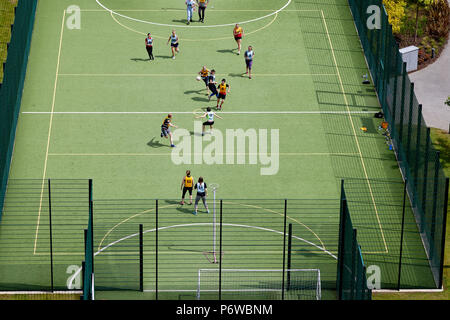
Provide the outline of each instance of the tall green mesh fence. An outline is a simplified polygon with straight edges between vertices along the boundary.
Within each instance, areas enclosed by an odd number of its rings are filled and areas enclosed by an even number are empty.
[[[371,300],[371,290],[368,288],[366,274],[366,267],[362,256],[361,249],[357,239],[357,229],[354,230],[346,198],[344,188],[341,189],[341,200],[339,236],[338,266],[337,277],[337,293],[339,300]]]
[[[0,208],[2,208],[8,178],[10,162],[15,138],[15,133],[21,100],[30,46],[36,8],[37,4],[37,0],[23,0],[18,2],[16,10],[14,23],[11,28],[11,39],[7,49],[7,58],[3,69],[4,75],[0,90],[0,173],[1,177],[0,186]]]
[[[414,84],[410,80],[406,71],[406,65],[403,61],[384,7],[381,0],[349,0],[350,7],[377,93],[385,118],[388,123],[388,130],[403,177],[407,183],[407,190],[413,213],[420,232],[430,266],[433,272],[435,287],[442,287],[442,268],[444,239],[443,235],[444,221],[447,209],[445,204],[446,194],[446,178],[439,161],[439,152],[431,144],[429,130],[426,126],[422,113],[422,107],[414,93]]]
[[[82,287],[81,265],[84,255],[84,241],[83,230],[87,228],[89,207],[89,180],[38,179],[9,179],[3,209],[3,217],[0,224],[0,291],[80,291]]]
[[[94,294],[95,288],[94,264],[93,241],[93,229],[92,208],[90,208],[88,224],[85,234],[85,257],[83,265],[83,300],[95,300]]]

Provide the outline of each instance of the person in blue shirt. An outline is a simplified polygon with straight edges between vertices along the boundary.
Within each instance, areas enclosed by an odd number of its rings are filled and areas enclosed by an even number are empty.
[[[253,46],[249,46],[247,52],[246,50],[244,54],[246,65],[246,74],[248,74],[250,80],[252,77],[252,73],[251,75],[252,70],[252,66],[253,60],[255,54],[252,47]]]
[[[172,30],[172,34],[169,37],[167,44],[170,42],[171,46],[172,54],[172,59],[175,59],[175,52],[179,53],[179,39],[177,35],[176,34],[175,30]]]

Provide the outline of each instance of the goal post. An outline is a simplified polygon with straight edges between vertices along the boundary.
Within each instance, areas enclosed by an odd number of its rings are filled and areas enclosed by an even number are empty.
[[[289,284],[282,285],[282,269],[222,269],[221,278],[221,294],[228,299],[241,299],[280,300],[284,290],[284,299],[289,300],[321,300],[321,290],[320,269],[286,269],[285,272],[289,274]],[[198,269],[197,299],[209,299],[219,293],[219,269]]]

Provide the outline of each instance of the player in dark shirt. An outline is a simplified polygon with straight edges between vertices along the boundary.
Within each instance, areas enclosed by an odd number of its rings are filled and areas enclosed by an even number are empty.
[[[168,116],[165,117],[161,126],[161,137],[165,137],[165,138],[169,137],[170,139],[171,148],[176,146],[173,143],[173,139],[172,134],[170,130],[170,127],[174,127],[177,128],[177,126],[176,126],[171,123],[172,119],[172,114],[169,113]]]
[[[208,87],[211,92],[211,93],[209,96],[209,101],[213,95],[214,96],[218,97],[217,84],[217,83],[215,80],[215,71],[216,70],[212,69],[208,78]]]
[[[150,32],[149,34],[148,32],[147,38],[145,38],[146,49],[148,53],[149,57],[149,60],[154,60],[154,57],[152,52],[153,50],[153,39]]]

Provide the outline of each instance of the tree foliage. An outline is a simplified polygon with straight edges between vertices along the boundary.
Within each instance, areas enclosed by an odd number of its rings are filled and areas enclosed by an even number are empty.
[[[404,0],[383,0],[383,3],[387,12],[389,22],[392,26],[393,33],[399,33],[401,28],[403,19],[405,15],[405,11],[406,1]],[[431,0],[422,0],[425,1],[433,1]]]

